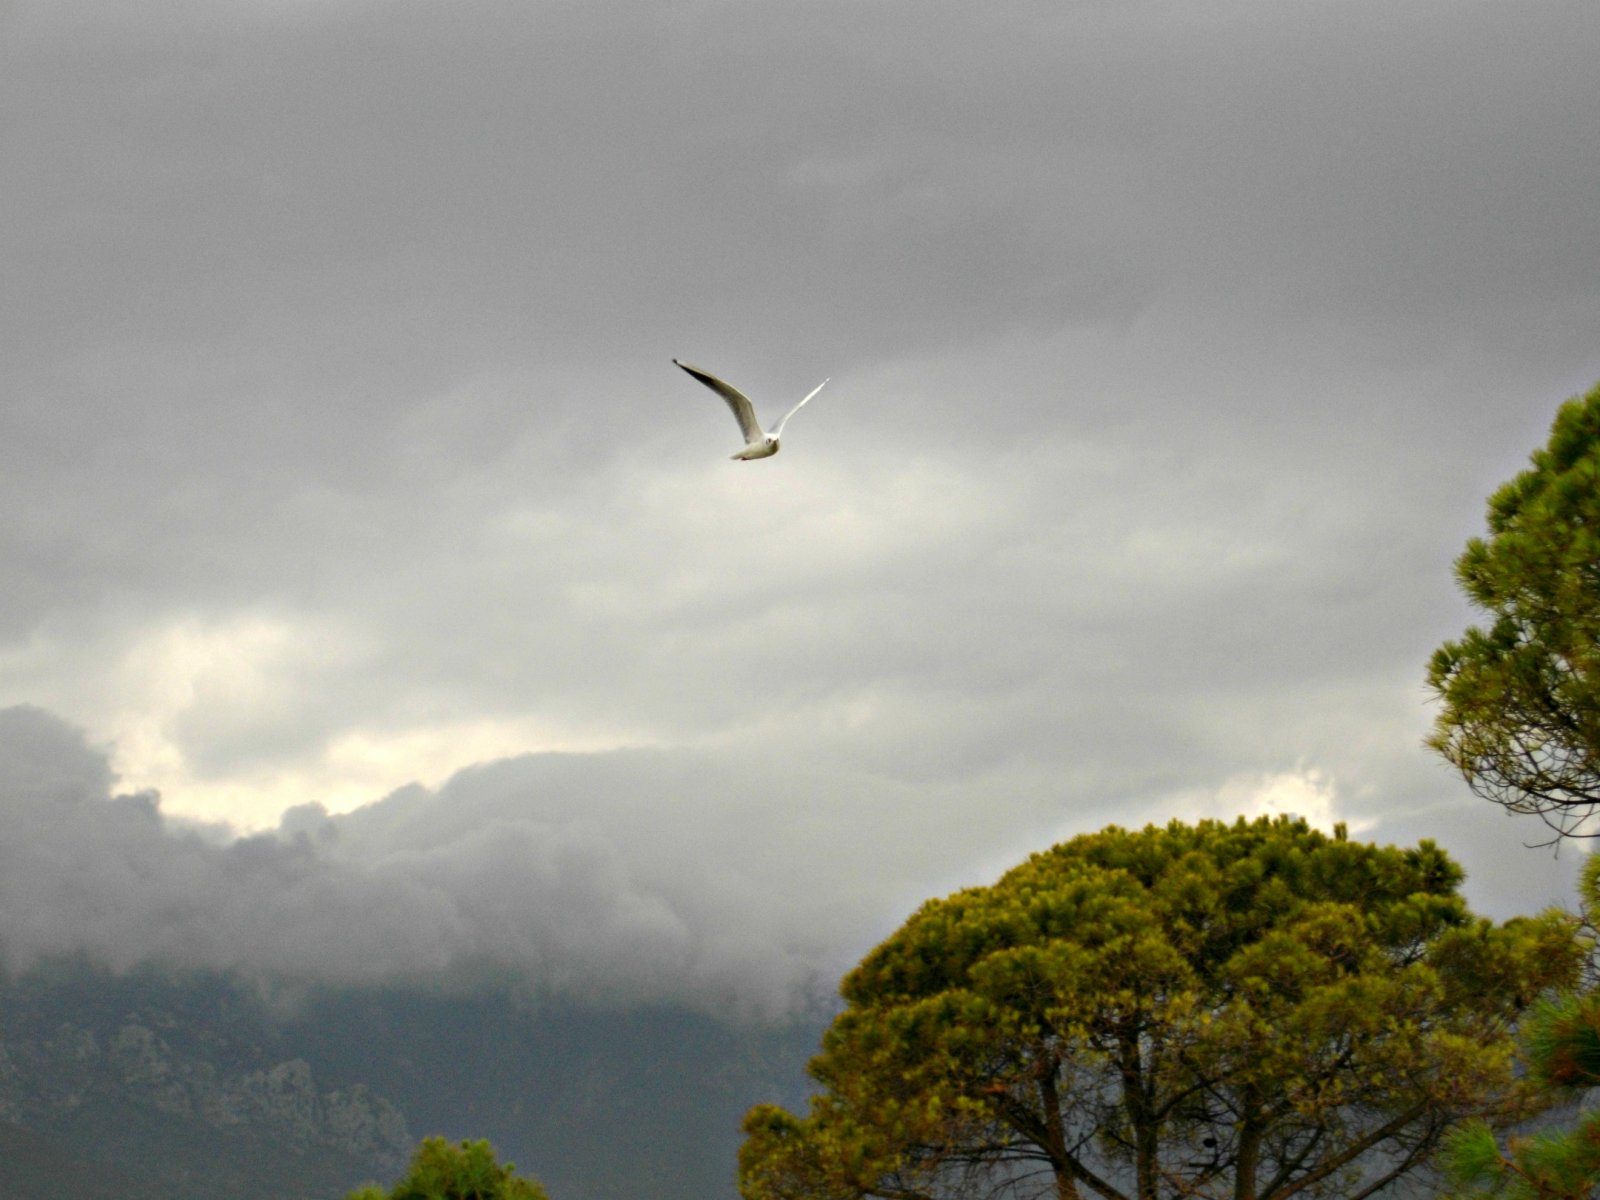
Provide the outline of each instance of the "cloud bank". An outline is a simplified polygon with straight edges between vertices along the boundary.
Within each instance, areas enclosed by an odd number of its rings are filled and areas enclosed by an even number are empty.
[[[81,954],[121,970],[148,961],[340,984],[503,976],[600,1004],[667,1000],[772,1015],[827,995],[874,914],[900,901],[892,882],[874,874],[860,847],[795,861],[783,835],[811,822],[801,789],[724,768],[701,754],[655,751],[522,757],[464,770],[436,791],[411,786],[343,818],[313,803],[289,810],[275,832],[240,838],[165,820],[149,794],[113,795],[107,760],[68,725],[39,709],[0,710],[0,958],[17,970],[52,955]],[[812,873],[827,872],[833,881],[823,888]]]
[[[311,803],[287,811],[277,831],[240,838],[164,819],[150,794],[114,794],[106,758],[75,729],[41,709],[0,709],[0,963],[19,971],[51,956],[80,955],[122,971],[142,962],[231,971],[258,978],[339,985],[506,980],[598,1005],[678,1002],[759,1019],[797,1011],[830,995],[840,973],[920,902],[919,885],[982,882],[1013,862],[992,829],[974,828],[957,856],[930,837],[923,851],[881,858],[887,826],[914,840],[939,816],[926,797],[816,774],[800,785],[683,750],[523,756],[463,770],[435,791],[414,785],[341,817]],[[1326,826],[1337,816],[1334,789],[1314,772],[1229,781],[1216,795],[1169,798],[1170,810],[1205,815],[1222,803],[1242,813],[1296,812]]]

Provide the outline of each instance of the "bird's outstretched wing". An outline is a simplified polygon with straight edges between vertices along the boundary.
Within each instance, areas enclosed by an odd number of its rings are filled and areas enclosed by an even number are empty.
[[[778,421],[774,427],[767,434],[775,439],[779,437],[787,421],[825,386],[830,379],[826,379],[807,395]]]
[[[682,369],[721,396],[727,402],[737,421],[747,444],[754,444],[763,440],[764,435],[757,421],[752,403],[745,394],[709,373],[675,359],[671,360]]]

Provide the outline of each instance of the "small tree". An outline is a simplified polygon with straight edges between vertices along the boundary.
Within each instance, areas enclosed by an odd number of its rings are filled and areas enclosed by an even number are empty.
[[[441,1137],[431,1137],[423,1140],[415,1151],[406,1176],[387,1193],[374,1184],[350,1194],[347,1200],[549,1200],[546,1191],[538,1181],[517,1177],[513,1163],[499,1164],[489,1142],[485,1140],[453,1144]]]
[[[1470,627],[1459,641],[1446,642],[1432,657],[1427,680],[1443,703],[1429,744],[1460,770],[1474,791],[1511,811],[1538,814],[1561,836],[1581,833],[1580,824],[1600,806],[1600,388],[1569,401],[1559,410],[1548,445],[1532,454],[1532,466],[1493,493],[1488,506],[1489,538],[1472,538],[1456,565],[1457,576],[1469,599],[1491,619],[1487,629]]]
[[[1574,980],[1581,953],[1572,919],[1556,913],[1499,925],[1469,915],[1457,892],[1462,872],[1431,842],[1409,849],[1363,845],[1283,819],[1125,831],[1113,827],[1039,853],[995,883],[928,903],[842,981],[846,1009],[833,1022],[809,1071],[824,1089],[803,1118],[768,1105],[747,1114],[739,1182],[747,1200],[941,1200],[948,1197],[1234,1197],[1238,1200],[1370,1195],[1424,1162],[1447,1130],[1475,1115],[1503,1123],[1530,1111],[1533,1099],[1512,1071],[1511,1025],[1538,994]]]

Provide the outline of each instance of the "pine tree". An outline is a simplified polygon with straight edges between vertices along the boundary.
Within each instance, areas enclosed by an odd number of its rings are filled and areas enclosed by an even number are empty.
[[[993,884],[927,903],[843,980],[844,1007],[809,1069],[823,1090],[804,1117],[763,1105],[746,1115],[740,1187],[747,1200],[942,1200],[960,1196],[1025,1197],[1045,1188],[1061,1200],[1230,1195],[1241,1200],[1370,1195],[1427,1161],[1446,1132],[1474,1116],[1503,1124],[1529,1113],[1538,1099],[1513,1070],[1513,1025],[1540,993],[1575,982],[1581,950],[1574,919],[1557,913],[1498,924],[1470,915],[1457,891],[1462,871],[1429,841],[1410,849],[1364,845],[1282,818],[1087,834],[1034,856]]]
[[[1456,565],[1457,577],[1470,600],[1489,617],[1488,628],[1470,627],[1459,640],[1447,642],[1432,656],[1427,682],[1443,702],[1429,744],[1460,770],[1474,791],[1514,812],[1538,814],[1560,835],[1578,833],[1600,804],[1600,388],[1569,401],[1559,411],[1547,446],[1533,453],[1532,466],[1498,489],[1488,501],[1488,538],[1472,538]]]
[[[1452,1134],[1445,1142],[1440,1158],[1460,1198],[1494,1196],[1509,1200],[1588,1200],[1600,1191],[1600,1109],[1579,1113],[1569,1125],[1531,1134],[1498,1137],[1485,1122],[1475,1121]],[[1531,1078],[1574,1099],[1600,1084],[1600,995],[1592,990],[1570,991],[1536,1005],[1523,1030],[1526,1064]],[[1591,857],[1585,865],[1581,885],[1584,907],[1591,928],[1600,911],[1600,857]]]

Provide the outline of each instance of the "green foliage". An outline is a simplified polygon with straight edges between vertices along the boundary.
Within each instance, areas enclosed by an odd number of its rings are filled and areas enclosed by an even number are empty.
[[[1565,403],[1557,414],[1548,445],[1532,454],[1532,466],[1495,491],[1488,504],[1489,538],[1472,538],[1456,565],[1458,579],[1470,600],[1490,618],[1487,630],[1475,626],[1434,652],[1427,681],[1443,703],[1429,744],[1460,770],[1475,791],[1512,811],[1539,814],[1560,834],[1571,834],[1600,804],[1600,388]]]
[[[1487,1125],[1477,1123],[1456,1131],[1443,1143],[1439,1159],[1458,1197],[1502,1197],[1506,1200],[1588,1200],[1600,1190],[1600,1110],[1580,1113],[1568,1128],[1547,1130],[1535,1136],[1509,1136],[1501,1143]],[[1600,1084],[1600,993],[1591,988],[1583,992],[1569,991],[1537,1003],[1524,1023],[1522,1036],[1528,1075],[1537,1083],[1575,1097]],[[1600,857],[1591,857],[1585,865],[1581,887],[1585,912],[1591,928],[1600,910]]]
[[[415,1151],[406,1176],[389,1191],[370,1185],[348,1195],[347,1200],[548,1200],[545,1190],[538,1182],[516,1176],[513,1163],[499,1164],[489,1142],[483,1140],[453,1144],[441,1137],[430,1137],[423,1140]]]
[[[1590,1200],[1600,1186],[1600,1112],[1582,1112],[1568,1128],[1546,1130],[1532,1136],[1509,1136],[1500,1141],[1485,1123],[1475,1123],[1453,1132],[1444,1142],[1438,1159],[1453,1188],[1448,1195],[1461,1199],[1491,1196],[1512,1200]],[[1583,1002],[1591,1026],[1600,1014],[1592,996]],[[1574,1085],[1574,1091],[1600,1084],[1600,1077],[1590,1077],[1586,1083]]]
[[[842,981],[845,1003],[809,1070],[823,1089],[804,1118],[767,1105],[747,1114],[739,1177],[746,1200],[847,1200],[872,1195],[907,1200],[1037,1189],[1042,1175],[1062,1198],[1231,1194],[1256,1200],[1325,1194],[1361,1196],[1423,1162],[1447,1130],[1476,1115],[1504,1123],[1533,1109],[1535,1099],[1512,1071],[1511,1024],[1540,993],[1575,980],[1581,954],[1573,920],[1556,913],[1499,925],[1472,917],[1456,892],[1462,873],[1437,846],[1375,847],[1316,832],[1297,820],[1104,830],[1038,853],[994,884],[928,903]]]

